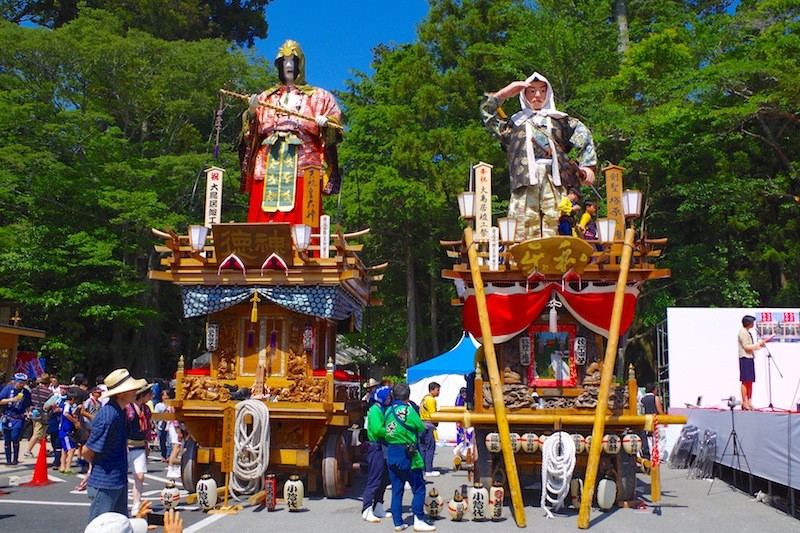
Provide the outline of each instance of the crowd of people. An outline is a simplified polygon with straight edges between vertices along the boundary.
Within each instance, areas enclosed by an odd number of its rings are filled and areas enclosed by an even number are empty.
[[[23,434],[30,430],[30,437],[23,453],[23,458],[33,458],[37,445],[44,448],[37,451],[52,458],[51,468],[63,475],[74,475],[78,469],[87,474],[75,488],[79,491],[86,491],[91,500],[88,531],[127,531],[124,527],[115,529],[114,524],[123,524],[138,530],[130,515],[143,519],[152,511],[148,502],[142,502],[143,483],[150,455],[157,446],[161,461],[169,464],[167,477],[180,478],[180,455],[184,440],[184,430],[177,421],[152,421],[152,412],[163,413],[171,409],[166,403],[175,394],[160,383],[133,378],[126,369],[118,369],[108,375],[95,378],[93,387],[84,375],[78,373],[67,383],[59,383],[58,377],[45,374],[31,380],[25,373],[15,373],[8,384],[0,390],[0,406],[6,467],[16,467],[19,463]],[[164,520],[164,531],[171,533],[182,531],[182,519],[174,513]],[[128,472],[133,476],[132,507],[128,508]],[[48,436],[51,449],[47,449]],[[155,395],[160,399],[154,403]]]

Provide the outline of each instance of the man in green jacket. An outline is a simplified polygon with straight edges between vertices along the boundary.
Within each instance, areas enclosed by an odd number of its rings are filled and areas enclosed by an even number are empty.
[[[362,517],[365,521],[375,523],[380,522],[380,518],[391,517],[391,513],[385,512],[383,503],[385,490],[389,483],[388,469],[386,465],[385,454],[387,445],[385,440],[384,413],[387,406],[392,403],[391,386],[381,386],[376,389],[370,398],[371,406],[368,412],[366,428],[369,441],[369,448],[366,454],[366,461],[368,466],[366,483],[362,499]]]
[[[419,435],[424,432],[425,427],[416,410],[409,405],[410,389],[406,383],[398,383],[393,388],[392,394],[394,401],[384,412],[384,422],[385,438],[388,445],[387,461],[389,469],[389,475],[392,486],[392,501],[391,508],[395,531],[401,531],[407,527],[402,518],[402,502],[405,482],[409,483],[413,494],[411,507],[414,518],[414,530],[424,532],[436,530],[435,526],[424,521],[423,510],[425,495],[425,483],[422,471],[424,463],[417,447]]]

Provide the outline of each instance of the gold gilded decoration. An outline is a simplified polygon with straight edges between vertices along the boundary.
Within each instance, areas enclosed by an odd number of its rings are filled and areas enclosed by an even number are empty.
[[[582,274],[591,257],[594,250],[592,246],[584,240],[572,237],[551,237],[547,238],[531,240],[520,243],[511,247],[510,251],[520,269],[528,276],[536,272],[546,275],[562,275],[572,268],[578,275]]]
[[[236,378],[235,366],[230,360],[228,356],[228,352],[224,349],[220,354],[220,358],[217,367],[217,379],[232,380]]]
[[[227,257],[233,252],[241,259],[247,268],[260,268],[264,260],[273,253],[285,261],[290,262],[292,255],[292,241],[289,223],[249,224],[233,224],[215,224],[212,229],[214,237],[215,257]]]
[[[198,400],[226,402],[230,399],[230,390],[223,385],[219,380],[203,376],[185,376],[183,382],[183,391],[182,400]]]
[[[302,449],[306,447],[306,441],[304,433],[305,424],[301,422],[282,421],[276,424],[275,430],[270,437],[271,447],[282,449]]]
[[[322,402],[326,401],[327,395],[327,381],[324,379],[314,379],[311,374],[308,363],[308,358],[305,353],[298,355],[290,348],[289,356],[287,376],[292,382],[286,387],[282,388],[278,394],[278,401],[299,402]]]
[[[321,214],[321,184],[322,180],[321,169],[312,167],[304,170],[304,186],[302,202],[303,223],[315,228],[319,228],[319,218]]]

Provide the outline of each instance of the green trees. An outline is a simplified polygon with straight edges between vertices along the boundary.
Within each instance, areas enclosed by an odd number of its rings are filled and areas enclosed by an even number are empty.
[[[460,309],[449,306],[454,290],[439,275],[450,263],[437,241],[460,236],[455,195],[467,185],[469,165],[482,160],[494,165],[495,213],[504,213],[508,191],[505,155],[479,124],[478,107],[482,95],[539,70],[553,82],[559,106],[592,128],[601,158],[627,167],[626,185],[646,191],[646,213],[638,223],[648,235],[670,237],[663,265],[673,269],[672,279],[644,285],[634,335],[662,320],[665,306],[794,306],[800,283],[798,228],[799,78],[798,3],[786,0],[741,1],[732,12],[731,1],[553,0],[432,0],[414,43],[374,49],[373,74],[357,73],[340,97],[348,127],[339,155],[346,174],[341,200],[327,198],[326,210],[348,230],[372,227],[364,257],[369,264],[391,263],[379,291],[386,305],[371,310],[370,344],[377,359],[417,362],[448,348],[461,334]],[[197,176],[209,162],[217,89],[226,86],[244,93],[268,85],[266,68],[225,41],[198,39],[212,34],[243,43],[260,34],[258,23],[237,18],[241,31],[218,25],[197,31],[190,13],[223,8],[219,2],[142,3],[138,12],[108,1],[109,12],[85,10],[77,18],[49,2],[0,2],[5,19],[33,21],[56,29],[25,28],[8,22],[0,24],[0,248],[0,299],[22,301],[38,326],[49,331],[44,354],[81,367],[136,360],[154,374],[170,333],[184,333],[184,346],[192,351],[192,330],[179,319],[174,287],[147,283],[146,270],[157,260],[149,227],[182,228],[200,218],[201,200],[191,193]],[[234,155],[224,149],[220,165],[230,169],[224,219],[243,219],[245,198],[235,194]],[[235,111],[227,112],[222,138],[232,142],[239,130]],[[170,17],[158,10],[171,10],[175,22],[151,28],[146,16]],[[267,2],[235,3],[250,12]]]
[[[29,22],[48,28],[58,28],[76,19],[82,10],[95,8],[104,10],[115,15],[126,29],[135,28],[165,40],[197,40],[207,38],[219,38],[251,46],[256,38],[266,38],[268,27],[264,9],[272,0],[238,0],[234,1],[212,0],[183,0],[172,2],[153,0],[122,1],[118,0],[41,0],[19,1],[6,0],[0,2],[0,16],[14,23]]]
[[[182,228],[201,217],[201,207],[191,195],[196,176],[211,161],[209,141],[218,99],[216,90],[230,80],[246,80],[251,69],[244,55],[231,53],[225,41],[166,42],[136,30],[125,31],[117,18],[104,12],[90,12],[56,30],[23,28],[7,23],[0,24],[0,94],[5,112],[0,117],[0,252],[0,299],[24,302],[28,317],[36,317],[35,326],[49,331],[42,353],[68,373],[77,367],[88,370],[134,364],[137,371],[158,375],[163,335],[182,331],[177,312],[178,297],[157,298],[158,287],[146,282],[147,267],[157,263],[150,227]],[[228,194],[226,212],[237,212],[236,195]],[[226,167],[235,167],[232,154],[225,153]]]

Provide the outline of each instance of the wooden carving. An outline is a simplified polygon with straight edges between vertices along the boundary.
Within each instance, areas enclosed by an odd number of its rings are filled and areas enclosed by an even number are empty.
[[[183,391],[182,400],[198,400],[226,402],[230,399],[230,390],[219,380],[203,376],[185,376],[183,382]]]
[[[313,378],[308,365],[308,356],[304,353],[298,354],[289,348],[287,376],[292,382],[286,387],[282,388],[278,394],[278,401],[297,402],[324,402],[327,398],[327,382],[324,378],[318,379]]]

